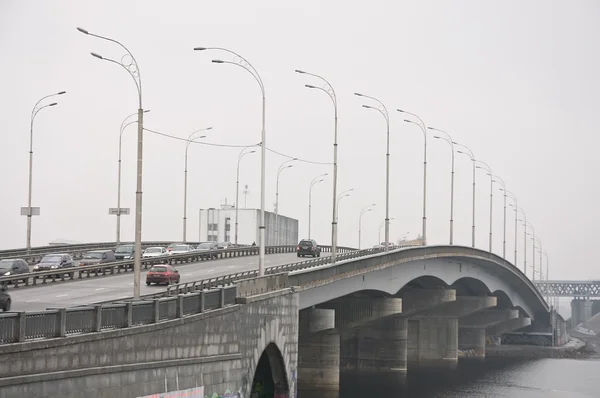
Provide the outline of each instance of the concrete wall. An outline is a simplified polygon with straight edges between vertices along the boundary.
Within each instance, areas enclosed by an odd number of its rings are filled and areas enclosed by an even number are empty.
[[[280,362],[285,384],[294,389],[297,363],[298,331],[298,297],[287,289],[245,299],[249,303],[152,325],[63,338],[0,346],[0,398],[41,397],[63,398],[72,397],[133,397],[203,386],[207,395],[238,391],[245,397],[249,397],[255,370],[263,352],[270,343],[275,343],[282,356],[271,363]]]

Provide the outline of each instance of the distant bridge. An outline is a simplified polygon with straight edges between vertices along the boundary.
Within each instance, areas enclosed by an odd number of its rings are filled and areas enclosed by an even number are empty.
[[[594,298],[600,298],[600,281],[577,281],[558,280],[554,281],[535,281],[533,282],[535,286],[543,296],[562,297],[587,298],[585,299]]]

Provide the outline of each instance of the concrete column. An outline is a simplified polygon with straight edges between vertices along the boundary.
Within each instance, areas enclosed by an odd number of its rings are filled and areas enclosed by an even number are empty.
[[[486,336],[484,328],[458,328],[458,347],[461,352],[461,358],[476,359],[485,359],[485,352]]]
[[[325,308],[335,310],[335,328],[340,330],[354,328],[377,320],[384,317],[402,313],[402,299],[390,297],[344,297],[319,305],[318,309]]]
[[[408,319],[408,341],[407,358],[408,366],[411,370],[418,368],[452,368],[456,367],[458,360],[458,318],[419,318],[419,319]]]
[[[584,299],[573,299],[571,302],[571,325],[573,328],[581,323],[586,321],[592,317],[592,309],[593,301]]]
[[[357,341],[356,360],[357,370],[361,372],[390,373],[405,373],[407,369],[406,354],[407,356],[407,320],[398,316],[393,316],[376,321],[364,326],[359,327],[357,333]]]
[[[340,333],[333,328],[335,324],[335,311],[330,309],[309,308],[301,311],[299,315],[298,371],[297,378],[298,382],[297,386],[298,390],[306,390],[339,391],[340,349]]]

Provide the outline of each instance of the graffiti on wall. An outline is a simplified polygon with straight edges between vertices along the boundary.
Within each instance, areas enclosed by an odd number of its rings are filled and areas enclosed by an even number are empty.
[[[211,395],[208,395],[203,398],[242,398],[242,396],[241,391],[232,392],[228,389],[221,395],[216,393],[216,392]]]
[[[291,373],[291,383],[289,387],[289,397],[291,398],[295,398],[297,397],[296,376],[296,370],[292,370]]]

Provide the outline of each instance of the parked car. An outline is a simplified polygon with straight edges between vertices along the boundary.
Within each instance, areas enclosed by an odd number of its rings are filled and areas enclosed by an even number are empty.
[[[217,249],[227,249],[232,248],[232,244],[229,242],[219,242],[217,245]]]
[[[21,259],[4,259],[0,261],[0,276],[13,276],[19,274],[30,273],[29,266],[25,260]]]
[[[181,254],[190,252],[194,250],[193,246],[188,244],[179,244],[173,246],[171,252],[170,250],[170,254],[174,255],[177,254]]]
[[[146,277],[146,285],[150,285],[152,283],[160,284],[161,283],[171,284],[172,283],[180,283],[180,276],[178,271],[172,266],[168,264],[162,264],[160,265],[155,265],[147,272]]]
[[[205,252],[214,251],[218,249],[218,246],[216,242],[204,242],[202,243],[201,243],[197,246],[196,251]],[[219,256],[215,253],[211,254],[207,253],[200,256],[203,258],[216,258]]]
[[[162,247],[148,247],[143,253],[142,257],[145,258],[150,258],[168,255],[169,253],[166,248]]]
[[[72,268],[75,266],[74,262],[72,258],[69,254],[61,253],[56,254],[48,254],[43,257],[39,263],[33,266],[33,271],[35,272],[52,270],[57,269],[67,269]]]
[[[2,284],[0,287],[0,309],[1,307],[4,312],[10,311],[11,305],[11,298],[7,290],[8,290],[6,284]]]
[[[102,264],[116,261],[115,253],[111,250],[93,250],[95,251],[90,251],[84,254],[79,262],[79,266],[82,266],[98,264]]]
[[[170,253],[173,249],[173,248],[178,245],[182,245],[185,243],[180,242],[178,243],[172,243],[167,246],[166,250]]]
[[[306,239],[300,241],[297,247],[297,257],[304,257],[308,255],[314,257],[320,257],[320,249],[317,244],[315,240],[311,239]]]
[[[116,248],[115,253],[116,260],[120,260],[118,261],[132,259],[134,258],[135,249],[135,245],[131,244],[124,244],[126,245],[121,245]]]

